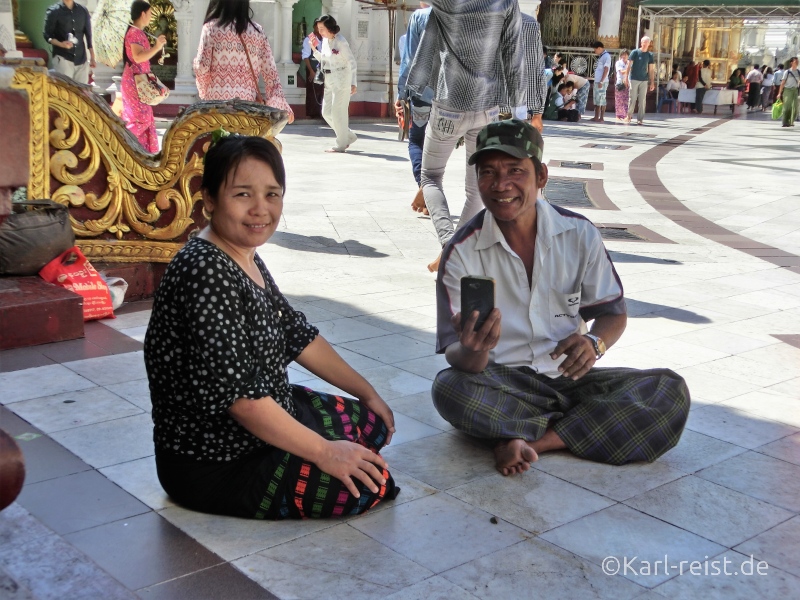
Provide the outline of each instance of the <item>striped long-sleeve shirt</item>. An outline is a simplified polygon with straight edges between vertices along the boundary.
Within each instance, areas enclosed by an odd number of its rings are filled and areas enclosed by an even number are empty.
[[[430,0],[433,9],[413,61],[406,85],[414,93],[429,102],[436,101],[455,111],[470,112],[487,110],[504,102],[506,95],[518,113],[521,107],[524,116],[527,104],[525,49],[521,38],[521,16],[517,0]]]
[[[547,97],[547,82],[539,22],[533,17],[522,13],[521,38],[525,53],[527,93],[527,110],[534,115],[543,113]],[[506,95],[501,105],[503,112],[512,112],[513,106]]]

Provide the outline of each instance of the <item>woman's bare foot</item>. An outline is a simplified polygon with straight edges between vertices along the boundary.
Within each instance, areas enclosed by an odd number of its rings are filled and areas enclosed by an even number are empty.
[[[422,189],[420,187],[413,201],[411,206],[413,211],[422,213],[424,215],[428,216],[429,212],[426,206]]]
[[[534,462],[538,460],[538,455],[529,445],[525,440],[521,439],[502,440],[494,446],[494,451],[496,462],[496,467],[499,472],[506,476],[526,472],[530,467],[530,463]]]
[[[440,253],[435,260],[427,266],[428,270],[433,273],[438,271],[441,258],[441,253]]]

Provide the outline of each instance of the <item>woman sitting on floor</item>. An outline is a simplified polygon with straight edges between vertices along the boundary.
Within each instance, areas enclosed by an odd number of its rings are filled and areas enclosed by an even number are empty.
[[[229,135],[212,144],[206,156],[201,188],[205,210],[210,214],[209,225],[186,244],[170,263],[157,292],[145,343],[145,360],[151,393],[157,473],[163,488],[176,502],[191,510],[249,518],[272,519],[340,516],[362,513],[383,499],[393,499],[399,491],[378,451],[389,442],[395,429],[392,411],[369,383],[341,358],[302,313],[289,306],[256,250],[267,242],[279,224],[286,186],[284,166],[278,149],[264,138]],[[359,400],[342,398],[288,383],[286,368],[293,361]]]

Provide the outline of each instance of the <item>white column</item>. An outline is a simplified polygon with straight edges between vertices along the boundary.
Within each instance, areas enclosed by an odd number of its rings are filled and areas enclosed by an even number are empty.
[[[347,4],[348,0],[323,0],[323,7],[327,10],[330,15],[334,17],[341,28],[339,13],[340,9],[344,7]]]
[[[540,0],[519,0],[519,4],[521,12],[527,15],[536,17],[539,9],[540,4]]]
[[[279,0],[281,6],[281,10],[280,45],[279,58],[276,57],[276,62],[280,62],[286,64],[292,63],[292,19],[293,5],[299,0]]]
[[[164,102],[170,104],[192,104],[198,100],[197,91],[192,64],[196,52],[202,25],[202,17],[198,18],[195,13],[202,10],[200,3],[195,0],[170,0],[175,10],[175,16],[177,23],[178,45],[178,57],[177,72],[175,80],[175,89]]]
[[[606,48],[619,48],[620,42],[619,38],[620,32],[621,0],[603,0],[601,8],[601,12],[600,21],[598,29],[598,37],[599,41],[603,42]]]
[[[14,23],[11,3],[5,4],[0,1],[0,42],[7,52],[7,57],[12,58],[22,57],[22,53],[16,49]]]

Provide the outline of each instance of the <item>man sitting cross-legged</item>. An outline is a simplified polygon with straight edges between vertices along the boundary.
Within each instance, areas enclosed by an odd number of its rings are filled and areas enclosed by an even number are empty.
[[[565,449],[582,458],[617,465],[635,461],[653,461],[678,443],[688,415],[690,399],[684,379],[667,369],[594,368],[596,362],[620,337],[626,325],[626,308],[621,284],[595,226],[584,217],[537,199],[537,192],[547,184],[547,169],[541,162],[543,141],[538,131],[523,121],[511,120],[489,124],[477,135],[476,148],[468,163],[476,166],[479,192],[486,208],[455,234],[443,252],[437,285],[437,352],[444,352],[450,367],[437,375],[433,388],[433,401],[440,414],[458,429],[476,437],[495,440],[496,467],[503,475],[525,472],[542,451]],[[495,278],[495,308],[479,331],[473,331],[479,313],[461,315],[460,279],[468,274]],[[592,321],[590,333],[585,323]]]

